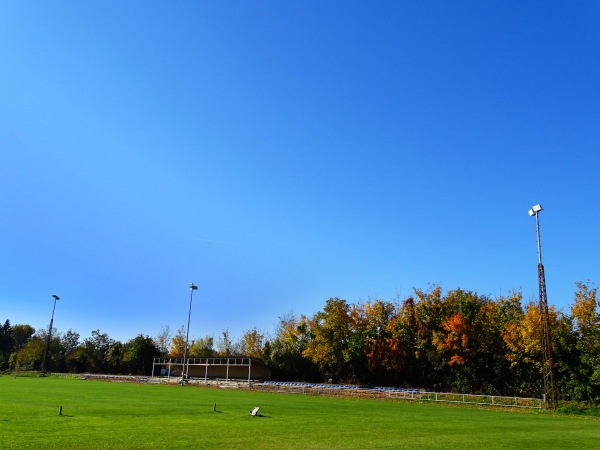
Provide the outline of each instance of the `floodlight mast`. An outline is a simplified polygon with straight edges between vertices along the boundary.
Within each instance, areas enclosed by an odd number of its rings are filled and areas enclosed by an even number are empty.
[[[550,322],[548,305],[547,300],[544,267],[542,263],[542,258],[540,238],[539,213],[543,208],[538,204],[533,207],[529,212],[529,216],[535,216],[536,220],[536,225],[538,252],[538,274],[539,296],[539,307],[541,318],[542,331],[543,375],[544,402],[547,409],[554,410],[556,407],[556,392],[553,374],[552,347],[552,343]]]
[[[190,293],[190,300],[188,317],[186,337],[184,350],[184,354],[182,372],[182,377],[181,384],[184,385],[185,381],[188,377],[188,372],[189,364],[186,365],[187,360],[189,331],[192,306],[193,292],[199,288],[191,282],[189,285]]]
[[[56,301],[60,299],[60,297],[54,294],[52,296],[54,299],[54,304],[50,323],[48,332],[46,345],[42,361],[41,367],[41,371],[42,375],[46,374],[45,362],[51,339],[51,335],[53,326],[53,319],[55,311],[56,303]]]

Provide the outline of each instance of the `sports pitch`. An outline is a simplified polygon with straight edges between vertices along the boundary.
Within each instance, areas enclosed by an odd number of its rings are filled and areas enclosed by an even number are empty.
[[[0,449],[182,449],[186,448],[261,449],[353,449],[380,448],[497,449],[501,448],[532,449],[598,448],[600,440],[600,421],[588,418],[563,416],[535,411],[496,410],[415,402],[337,398],[257,392],[247,390],[135,384],[50,378],[18,378],[3,376],[0,380]],[[254,406],[260,407],[259,417],[252,417],[249,413]]]

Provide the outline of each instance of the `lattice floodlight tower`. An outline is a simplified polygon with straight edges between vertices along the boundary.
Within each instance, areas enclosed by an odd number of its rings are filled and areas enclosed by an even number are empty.
[[[536,217],[536,226],[538,250],[538,273],[539,295],[539,306],[541,317],[542,339],[543,367],[543,387],[544,391],[543,395],[546,408],[553,410],[556,408],[556,393],[553,372],[552,349],[552,344],[550,323],[548,306],[546,294],[546,287],[544,269],[542,262],[541,246],[540,239],[539,212],[543,210],[542,205],[538,204],[529,209],[529,215]]]

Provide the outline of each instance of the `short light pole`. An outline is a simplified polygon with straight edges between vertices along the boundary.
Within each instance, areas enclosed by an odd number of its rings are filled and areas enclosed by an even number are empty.
[[[53,326],[53,319],[55,311],[56,303],[56,301],[60,299],[61,298],[54,294],[52,296],[54,299],[54,304],[50,323],[48,332],[46,345],[42,361],[41,367],[41,371],[44,376],[46,374],[45,363],[50,343],[51,339],[51,335]]]
[[[539,296],[539,307],[541,318],[542,335],[543,373],[543,398],[546,408],[552,410],[556,409],[556,392],[553,374],[552,347],[551,329],[550,324],[549,312],[546,293],[546,288],[544,268],[542,261],[539,220],[539,214],[543,209],[541,205],[537,204],[529,211],[529,215],[536,218],[537,243],[538,249],[538,274]]]
[[[199,288],[192,283],[189,284],[190,294],[190,298],[188,318],[187,327],[186,338],[185,342],[183,363],[182,374],[182,379],[181,384],[183,385],[188,377],[188,367],[186,364],[187,360],[188,346],[189,331],[191,315],[192,306],[193,292]]]

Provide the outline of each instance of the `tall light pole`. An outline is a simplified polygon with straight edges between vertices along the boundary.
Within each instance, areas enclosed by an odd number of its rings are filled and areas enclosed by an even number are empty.
[[[51,336],[53,325],[53,319],[55,311],[56,303],[56,301],[60,299],[61,298],[54,294],[52,296],[54,299],[54,304],[50,323],[48,332],[46,345],[45,349],[41,366],[41,371],[44,376],[46,373],[45,367],[45,363],[49,346],[51,340]]]
[[[190,294],[190,298],[188,318],[186,337],[184,352],[183,364],[182,373],[182,379],[181,384],[183,385],[185,381],[188,377],[188,368],[186,365],[188,349],[188,343],[190,322],[192,306],[193,292],[199,288],[192,283],[189,284]]]
[[[548,306],[546,294],[546,288],[544,268],[542,261],[539,220],[539,214],[543,209],[541,205],[537,203],[529,212],[529,216],[535,216],[536,220],[536,225],[538,252],[538,273],[539,295],[539,308],[541,317],[542,337],[543,369],[542,367],[543,376],[544,402],[547,409],[554,410],[556,407],[556,392],[553,374],[552,345],[551,331]]]

